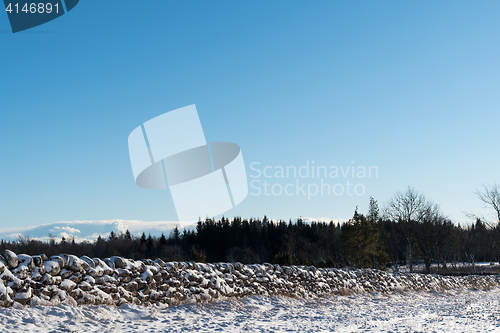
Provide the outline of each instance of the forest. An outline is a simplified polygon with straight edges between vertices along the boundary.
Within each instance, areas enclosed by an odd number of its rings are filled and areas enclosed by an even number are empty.
[[[473,268],[476,262],[497,262],[500,258],[500,224],[488,223],[484,219],[470,214],[476,221],[466,227],[454,223],[440,211],[439,206],[411,187],[404,192],[397,192],[381,209],[376,199],[370,198],[368,211],[363,214],[356,208],[352,218],[343,222],[304,222],[300,217],[294,221],[271,221],[267,217],[246,219],[239,217],[232,218],[206,219],[197,223],[196,230],[180,230],[176,228],[167,236],[163,234],[159,237],[143,234],[139,237],[133,236],[128,230],[120,235],[113,232],[106,238],[99,237],[95,242],[77,242],[63,238],[59,243],[54,240],[44,242],[26,237],[22,237],[15,241],[0,241],[0,250],[7,248],[17,253],[53,255],[63,253],[96,257],[122,256],[135,259],[148,258],[160,258],[166,261],[180,261],[261,263],[265,262],[284,265],[314,265],[318,267],[348,267],[386,269],[390,266],[397,269],[398,265],[407,265],[412,272],[414,264],[423,264],[426,272],[430,272],[431,265],[436,264],[441,273],[446,273],[449,268],[458,263],[469,263]],[[497,210],[500,199],[498,185],[494,185],[477,192],[479,199],[493,208],[500,221],[500,210]]]

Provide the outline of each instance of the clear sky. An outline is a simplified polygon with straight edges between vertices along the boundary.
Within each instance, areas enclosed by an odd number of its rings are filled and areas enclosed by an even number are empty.
[[[83,0],[69,13],[53,21],[25,32],[12,34],[6,14],[0,13],[0,176],[0,228],[75,220],[128,220],[165,221],[177,218],[168,191],[141,189],[135,185],[128,155],[127,138],[131,131],[145,121],[170,110],[196,103],[207,141],[235,142],[241,147],[250,182],[263,191],[263,181],[275,186],[275,193],[288,184],[321,184],[362,184],[363,195],[335,195],[257,195],[253,186],[244,202],[227,212],[225,216],[288,218],[304,217],[338,219],[350,218],[356,206],[365,213],[371,195],[382,204],[397,191],[412,186],[440,205],[444,213],[458,223],[468,223],[463,210],[486,213],[472,192],[483,184],[499,183],[500,61],[500,1],[441,1],[254,1],[109,1]],[[342,167],[377,166],[379,177],[300,178],[266,178],[250,167],[263,171],[264,167],[313,165]]]

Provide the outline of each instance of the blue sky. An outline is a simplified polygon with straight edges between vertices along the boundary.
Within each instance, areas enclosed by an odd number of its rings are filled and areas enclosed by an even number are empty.
[[[351,217],[356,206],[366,212],[370,195],[382,204],[397,191],[412,186],[440,205],[443,211],[456,222],[467,223],[463,210],[486,214],[473,192],[483,184],[499,183],[498,124],[500,120],[500,2],[432,1],[407,2],[395,1],[272,1],[82,1],[69,13],[53,21],[25,32],[11,34],[7,14],[0,14],[0,107],[2,128],[0,134],[0,228],[29,226],[60,221],[121,219],[126,220],[165,221],[176,217],[168,191],[141,189],[135,185],[128,156],[127,137],[137,125],[168,111],[196,103],[207,141],[236,142],[242,150],[250,182],[256,173],[249,166],[256,161],[262,166],[300,166],[313,162],[318,166],[378,166],[378,179],[324,179],[332,184],[349,182],[364,185],[364,195],[275,196],[253,195],[224,215],[284,219],[303,217],[343,219]],[[297,179],[272,179],[268,181],[283,186]],[[299,179],[312,184],[320,179]]]

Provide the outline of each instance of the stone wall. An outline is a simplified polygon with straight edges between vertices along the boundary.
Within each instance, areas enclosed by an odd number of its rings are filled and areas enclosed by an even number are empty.
[[[139,261],[118,257],[102,259],[83,256],[79,258],[73,255],[63,254],[48,258],[44,255],[31,256],[23,254],[17,255],[11,251],[5,249],[0,256],[0,306],[9,307],[15,302],[34,305],[49,305],[64,302],[70,304],[110,304],[120,305],[126,303],[144,304],[160,302],[172,305],[199,302],[204,303],[227,297],[243,297],[249,295],[284,295],[294,297],[302,297],[369,292],[390,293],[403,290],[423,291],[465,288],[486,289],[500,285],[500,276],[481,276],[451,277],[417,274],[404,274],[396,275],[382,271],[368,269],[352,270],[298,266],[283,266],[267,264],[216,263],[211,264],[188,262],[163,262],[160,258],[154,261],[147,259]]]

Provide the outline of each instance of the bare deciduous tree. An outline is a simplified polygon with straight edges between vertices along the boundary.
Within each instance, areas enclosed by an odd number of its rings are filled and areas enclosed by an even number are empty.
[[[500,223],[500,187],[497,183],[490,186],[484,185],[482,190],[477,190],[475,193],[484,205],[488,208],[492,208],[495,212],[497,216],[497,223]]]
[[[412,223],[419,223],[424,221],[425,219],[439,214],[439,207],[431,201],[427,199],[424,195],[418,192],[413,187],[408,187],[405,192],[397,192],[387,203],[384,210],[384,213],[386,217],[399,221],[404,224],[405,236],[407,243],[407,261],[409,262],[410,272],[413,272],[412,251],[413,240]]]

